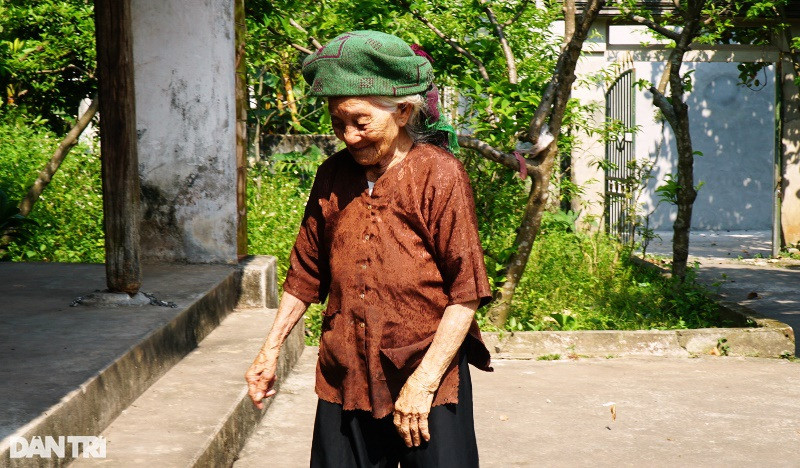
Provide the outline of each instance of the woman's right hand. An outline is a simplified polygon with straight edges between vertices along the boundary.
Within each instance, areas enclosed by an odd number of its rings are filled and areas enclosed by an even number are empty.
[[[263,399],[273,396],[276,392],[274,388],[277,379],[276,375],[278,360],[278,355],[272,356],[268,355],[261,351],[245,374],[245,378],[248,386],[248,394],[256,407],[260,410],[264,408]]]

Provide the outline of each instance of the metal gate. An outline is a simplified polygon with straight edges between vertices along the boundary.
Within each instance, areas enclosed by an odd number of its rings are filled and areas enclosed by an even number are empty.
[[[608,233],[617,237],[623,242],[627,243],[633,240],[635,221],[635,209],[631,201],[632,182],[631,178],[633,170],[629,164],[635,160],[635,140],[634,136],[635,120],[635,99],[634,88],[635,74],[632,68],[620,74],[609,87],[606,93],[606,122],[614,131],[609,133],[610,137],[606,143],[605,158],[605,226]]]

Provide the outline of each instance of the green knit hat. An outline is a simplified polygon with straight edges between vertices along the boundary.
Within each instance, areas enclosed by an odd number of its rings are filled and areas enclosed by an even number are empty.
[[[366,31],[345,32],[305,59],[302,70],[305,80],[310,84],[312,96],[401,96],[424,93],[433,81],[433,71],[430,62],[425,58],[416,54],[409,45],[396,36],[376,31]]]
[[[428,132],[445,132],[449,151],[455,153],[459,150],[456,132],[439,109],[438,90],[433,83],[433,72],[430,56],[418,47],[414,49],[397,36],[376,31],[365,30],[345,33],[338,36],[304,60],[302,72],[305,79],[310,86],[310,94],[317,96],[404,96],[421,93],[425,98],[427,119],[424,123]]]

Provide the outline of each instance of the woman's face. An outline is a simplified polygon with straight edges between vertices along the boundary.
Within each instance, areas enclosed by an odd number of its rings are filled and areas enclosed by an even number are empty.
[[[346,144],[347,148],[357,162],[364,166],[387,165],[394,157],[400,140],[410,139],[403,128],[406,124],[411,111],[411,106],[402,106],[392,112],[380,106],[374,98],[368,97],[330,97],[329,102],[329,109],[335,135]]]

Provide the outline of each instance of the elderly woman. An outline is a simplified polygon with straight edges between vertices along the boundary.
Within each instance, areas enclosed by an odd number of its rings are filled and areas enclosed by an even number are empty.
[[[478,466],[478,457],[473,424],[471,385],[468,364],[491,371],[489,356],[474,318],[474,311],[491,297],[478,235],[474,203],[467,173],[450,151],[457,144],[454,131],[441,117],[428,54],[392,35],[371,31],[356,31],[340,35],[305,60],[302,71],[314,95],[327,97],[333,129],[346,148],[327,159],[318,169],[291,258],[278,313],[264,345],[246,375],[250,396],[257,407],[263,408],[262,398],[273,396],[280,345],[311,302],[328,301],[323,318],[315,389],[319,398],[312,444],[311,465],[336,467],[363,466]]]

